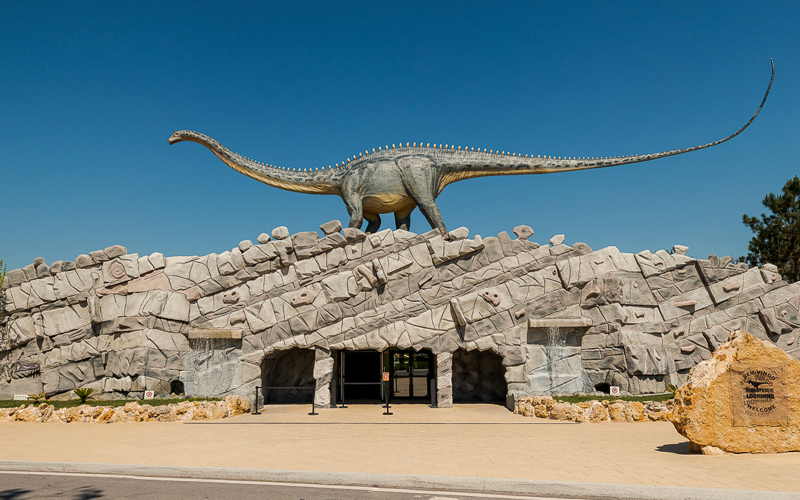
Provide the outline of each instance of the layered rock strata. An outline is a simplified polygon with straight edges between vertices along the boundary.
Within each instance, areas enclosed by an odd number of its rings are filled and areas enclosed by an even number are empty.
[[[139,256],[118,245],[49,266],[40,257],[31,265],[9,272],[3,294],[6,312],[0,338],[0,398],[43,392],[57,398],[69,398],[77,387],[93,387],[98,398],[142,398],[144,390],[198,397],[240,395],[250,400],[280,353],[312,350],[308,372],[295,378],[315,389],[315,400],[324,407],[330,400],[329,382],[337,377],[337,351],[402,349],[427,350],[434,356],[433,373],[440,408],[467,396],[480,398],[480,364],[463,365],[465,351],[496,358],[502,378],[491,383],[493,392],[501,385],[511,403],[516,396],[601,391],[618,385],[625,394],[663,393],[669,384],[681,385],[692,367],[703,361],[736,329],[746,329],[795,356],[800,325],[800,284],[786,284],[770,265],[760,269],[733,263],[731,257],[700,260],[686,256],[686,247],[627,254],[612,246],[594,252],[585,243],[565,244],[563,234],[543,245],[527,240],[533,233],[527,225],[515,228],[516,239],[503,232],[496,237],[470,237],[467,228],[454,229],[448,242],[436,230],[423,234],[386,230],[370,235],[332,221],[313,231],[291,234],[284,226],[222,253],[196,257]]]

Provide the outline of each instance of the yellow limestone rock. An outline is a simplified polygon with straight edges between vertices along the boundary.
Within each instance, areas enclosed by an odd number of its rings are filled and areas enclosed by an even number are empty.
[[[679,433],[690,440],[690,449],[708,454],[718,454],[720,450],[731,453],[765,453],[800,451],[800,394],[797,383],[800,378],[800,361],[774,346],[744,331],[736,331],[707,360],[692,368],[686,383],[676,391],[674,405],[668,417]]]
[[[62,410],[58,410],[63,414],[63,420],[68,423],[77,422],[81,422],[82,420],[81,410],[80,407],[69,407]]]
[[[609,418],[608,411],[604,405],[596,401],[591,407],[588,417],[589,422],[606,422]]]
[[[109,422],[115,413],[115,409],[111,408],[105,408],[100,414],[95,417],[97,423],[102,423]]]
[[[608,409],[608,413],[611,421],[618,422],[623,422],[627,421],[625,409],[625,405],[623,401],[616,401],[609,404]]]
[[[241,397],[237,395],[230,395],[225,398],[225,401],[229,407],[227,416],[234,416],[249,412],[250,408],[248,401]]]
[[[627,402],[626,407],[626,414],[628,417],[628,421],[632,421],[639,422],[644,420],[645,410],[644,404],[640,402]]]
[[[550,409],[549,419],[568,421],[574,421],[575,418],[572,406],[570,403],[554,403]]]
[[[19,421],[28,422],[35,422],[40,421],[41,417],[38,408],[34,407],[33,405],[29,405],[28,407],[20,410],[15,413],[15,420]]]

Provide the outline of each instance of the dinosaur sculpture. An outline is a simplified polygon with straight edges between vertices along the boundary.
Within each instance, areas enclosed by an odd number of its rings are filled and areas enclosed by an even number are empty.
[[[747,124],[729,137],[704,145],[652,154],[597,158],[562,158],[523,155],[449,145],[412,143],[380,147],[347,159],[335,167],[308,169],[292,169],[263,164],[234,153],[209,136],[193,131],[183,130],[175,132],[169,139],[170,144],[186,141],[202,144],[233,169],[270,186],[302,193],[340,195],[346,205],[350,218],[349,227],[361,228],[364,218],[368,221],[366,232],[375,232],[380,228],[380,214],[395,213],[396,228],[408,230],[410,226],[410,214],[417,206],[433,228],[437,228],[447,238],[448,233],[435,200],[447,185],[460,180],[483,176],[540,174],[608,167],[647,161],[704,149],[723,143],[738,135],[752,123],[761,110],[769,94],[774,78],[774,64],[771,59],[772,73],[768,88],[759,108]]]

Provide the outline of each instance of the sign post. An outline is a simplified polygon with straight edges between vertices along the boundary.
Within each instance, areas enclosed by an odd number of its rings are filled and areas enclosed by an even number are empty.
[[[384,415],[392,415],[393,413],[389,411],[390,407],[389,400],[389,372],[383,372],[383,380],[385,385],[385,389],[384,393],[385,397],[385,410]]]

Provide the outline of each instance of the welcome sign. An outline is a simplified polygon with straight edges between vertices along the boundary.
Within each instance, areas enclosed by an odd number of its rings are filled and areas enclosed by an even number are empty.
[[[787,396],[787,382],[783,374],[783,366],[774,366],[755,364],[733,364],[730,373],[733,426],[780,426],[788,423],[789,412]]]

